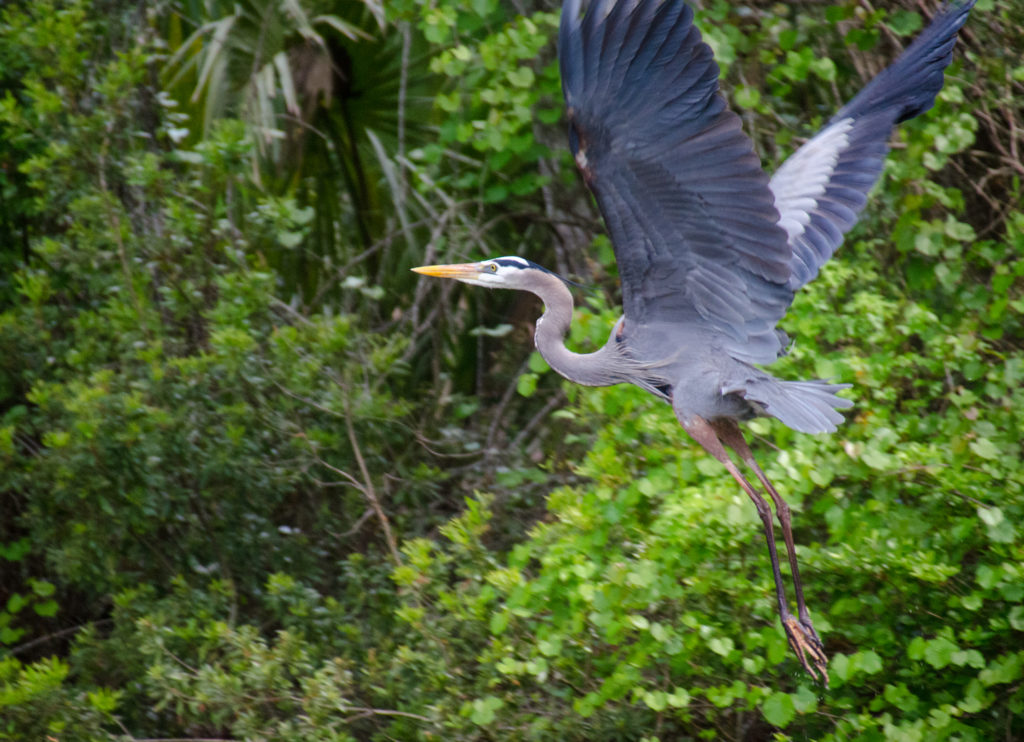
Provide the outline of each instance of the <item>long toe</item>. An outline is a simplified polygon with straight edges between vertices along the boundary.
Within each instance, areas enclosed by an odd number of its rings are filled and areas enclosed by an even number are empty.
[[[782,621],[790,645],[806,672],[815,680],[827,688],[829,681],[827,670],[828,659],[825,653],[822,643],[811,625],[806,626],[793,616],[786,616]]]
[[[824,655],[824,647],[809,617],[799,619],[799,623],[803,630],[805,635],[814,642]]]

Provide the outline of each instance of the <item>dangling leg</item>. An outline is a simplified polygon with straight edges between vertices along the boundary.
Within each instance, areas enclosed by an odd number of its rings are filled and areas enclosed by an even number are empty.
[[[786,599],[784,585],[776,549],[771,508],[763,497],[745,478],[728,455],[723,444],[711,423],[697,416],[686,420],[679,416],[680,422],[686,431],[709,453],[722,463],[753,502],[762,521],[768,546],[780,617],[791,647],[810,676],[828,685],[827,660],[820,641],[811,626],[809,631],[790,613]]]
[[[738,455],[753,471],[773,500],[783,533],[794,583],[799,618],[801,623],[821,645],[813,626],[804,599],[795,550],[795,546],[791,528],[791,517],[790,508],[767,478],[759,466],[735,421],[722,419],[715,421],[712,425],[720,440],[735,451]]]

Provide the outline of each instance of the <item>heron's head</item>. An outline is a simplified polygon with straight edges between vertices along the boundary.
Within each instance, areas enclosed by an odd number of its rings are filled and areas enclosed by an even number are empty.
[[[535,284],[538,274],[553,275],[550,271],[528,260],[515,256],[505,256],[473,263],[423,266],[411,270],[429,276],[452,278],[468,284],[492,288],[529,289]]]

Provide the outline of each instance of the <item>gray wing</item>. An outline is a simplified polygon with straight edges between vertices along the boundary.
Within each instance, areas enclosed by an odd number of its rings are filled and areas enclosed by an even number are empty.
[[[887,143],[894,125],[929,110],[943,84],[943,72],[950,62],[957,32],[962,26],[975,0],[947,5],[895,62],[876,77],[829,121],[824,128],[782,164],[769,183],[780,215],[780,225],[786,230],[793,253],[790,287],[794,290],[812,280],[841,243],[844,235],[855,223],[870,190],[880,175],[888,148]]]
[[[693,12],[681,1],[596,0],[584,11],[579,0],[567,0],[563,7],[559,40],[560,66],[570,125],[570,144],[580,170],[595,195],[609,231],[620,270],[626,323],[666,323],[706,329],[718,336],[723,347],[740,360],[771,362],[781,349],[780,335],[773,329],[793,299],[790,282],[792,253],[765,175],[739,120],[718,92],[718,67],[693,24]]]

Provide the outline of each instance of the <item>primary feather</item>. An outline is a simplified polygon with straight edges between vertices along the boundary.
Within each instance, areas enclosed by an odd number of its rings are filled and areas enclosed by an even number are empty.
[[[621,274],[625,317],[630,325],[669,322],[707,329],[729,340],[730,350],[744,359],[761,362],[774,360],[782,346],[774,328],[792,299],[789,282],[792,251],[781,226],[766,176],[737,115],[729,110],[718,89],[719,68],[693,24],[693,11],[681,1],[596,3],[584,10],[578,0],[568,0],[563,9],[560,33],[560,63],[570,125],[570,143],[587,183],[594,192],[609,230]]]
[[[868,193],[881,174],[891,132],[895,125],[930,109],[943,85],[943,71],[950,63],[957,32],[962,26],[976,0],[967,0],[946,7],[892,65],[878,75],[829,121],[823,129],[782,164],[769,183],[780,214],[780,225],[786,230],[793,253],[789,286],[795,290],[812,280],[839,246],[866,203]]]
[[[815,276],[855,221],[881,171],[892,126],[930,108],[941,86],[955,38],[975,0],[950,4],[892,66],[875,78],[813,138],[784,163],[769,182],[737,115],[729,110],[718,88],[719,67],[693,24],[693,11],[681,0],[600,0],[585,7],[580,0],[567,0],[563,8],[559,38],[560,63],[574,156],[599,205],[613,244],[622,282],[624,316],[631,327],[670,324],[712,336],[731,357],[747,363],[771,363],[783,350],[787,337],[775,327],[792,302],[793,292]]]

